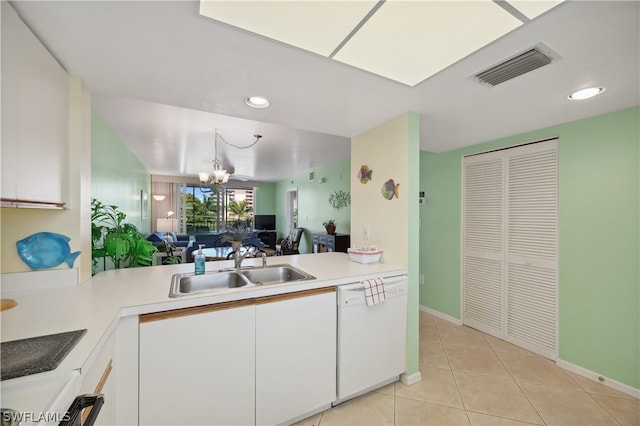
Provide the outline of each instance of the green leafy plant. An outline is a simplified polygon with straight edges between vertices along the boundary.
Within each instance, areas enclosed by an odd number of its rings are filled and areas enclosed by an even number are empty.
[[[334,219],[330,219],[330,220],[323,222],[323,226],[328,227],[334,227],[336,226],[335,221]]]
[[[253,211],[247,200],[246,199],[239,201],[232,201],[228,204],[228,208],[229,212],[236,215],[239,220],[245,220],[248,214]]]
[[[107,269],[107,258],[111,261],[115,269],[145,266],[150,266],[152,262],[152,255],[158,249],[149,241],[145,237],[134,225],[124,222],[126,214],[120,211],[116,205],[105,205],[96,199],[92,199],[91,208],[92,236],[92,264],[94,273],[100,259],[103,263],[103,269]]]
[[[323,226],[324,226],[327,232],[327,233],[331,235],[335,233],[336,225],[335,220],[331,219],[330,220],[323,222]]]
[[[181,264],[181,257],[173,254],[173,250],[176,249],[175,245],[170,243],[166,239],[156,246],[158,251],[162,252],[168,255],[162,258],[162,264]]]

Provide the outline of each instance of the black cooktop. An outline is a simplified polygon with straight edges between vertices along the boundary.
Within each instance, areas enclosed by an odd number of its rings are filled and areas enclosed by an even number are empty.
[[[5,342],[0,343],[1,350],[0,381],[28,375],[52,370],[56,368],[69,353],[87,331],[86,329],[78,330]]]

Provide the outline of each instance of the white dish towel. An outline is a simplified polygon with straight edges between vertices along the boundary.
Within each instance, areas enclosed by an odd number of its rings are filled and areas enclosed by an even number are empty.
[[[369,279],[363,281],[366,300],[367,305],[371,306],[382,302],[386,301],[386,295],[384,285],[382,278],[376,278],[374,279]]]

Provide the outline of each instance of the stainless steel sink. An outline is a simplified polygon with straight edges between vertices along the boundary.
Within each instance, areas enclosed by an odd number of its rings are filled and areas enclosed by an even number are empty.
[[[228,289],[233,288],[244,287],[251,284],[244,276],[235,271],[233,272],[209,273],[201,275],[185,274],[175,274],[172,278],[170,297],[178,297],[183,295],[197,293]]]
[[[273,265],[275,266],[259,269],[254,269],[241,272],[248,280],[257,285],[264,284],[284,283],[285,282],[298,281],[314,279],[314,277],[304,272],[289,265]]]
[[[222,271],[197,275],[191,273],[177,274],[173,274],[169,296],[173,298],[190,294],[217,291],[236,288],[244,288],[259,285],[272,284],[315,279],[315,277],[287,264],[269,266],[265,268],[255,268],[241,269],[230,271]]]

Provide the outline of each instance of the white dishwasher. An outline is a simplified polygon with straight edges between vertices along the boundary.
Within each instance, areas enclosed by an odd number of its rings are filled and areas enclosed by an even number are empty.
[[[337,292],[338,314],[337,399],[334,405],[397,380],[405,370],[406,360],[406,335],[408,276],[402,275],[382,279],[387,300],[370,306],[365,301],[365,286],[362,282],[339,286]]]

